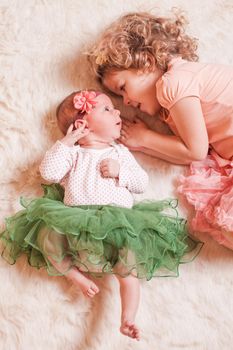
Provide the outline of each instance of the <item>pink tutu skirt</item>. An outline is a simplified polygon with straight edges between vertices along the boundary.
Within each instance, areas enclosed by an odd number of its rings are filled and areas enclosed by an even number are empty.
[[[201,232],[205,232],[212,236],[217,242],[233,250],[233,160],[225,160],[212,151],[205,160],[193,162],[190,167],[189,175],[180,177],[180,183],[178,188],[178,192],[184,195],[188,202],[195,207],[195,215],[191,223],[192,230]]]

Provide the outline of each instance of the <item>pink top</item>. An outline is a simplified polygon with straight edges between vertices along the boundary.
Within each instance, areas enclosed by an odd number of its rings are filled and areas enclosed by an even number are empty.
[[[186,61],[181,58],[173,58],[168,67],[168,71],[159,79],[156,85],[157,91],[157,97],[160,105],[168,110],[178,101],[184,97],[197,96],[200,100],[202,109],[206,124],[210,144],[221,157],[225,158],[229,158],[229,150],[232,150],[231,156],[233,156],[233,67],[214,64],[206,64]],[[165,119],[165,121],[176,135],[180,136],[170,114]]]
[[[40,166],[40,171],[43,178],[51,182],[61,183],[65,190],[64,203],[69,206],[84,205],[113,205],[131,208],[133,204],[133,198],[132,193],[143,193],[148,183],[148,176],[125,146],[121,145],[114,145],[108,148],[102,149],[94,149],[82,148],[79,146],[68,147],[58,140],[50,150],[46,152],[45,156]],[[105,158],[110,158],[118,160],[120,164],[120,171],[118,179],[112,178],[102,178],[99,168],[100,162]]]

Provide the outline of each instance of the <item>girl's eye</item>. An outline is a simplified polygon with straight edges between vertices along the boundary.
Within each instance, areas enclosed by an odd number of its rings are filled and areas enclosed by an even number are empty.
[[[110,111],[110,108],[109,107],[105,107],[105,111]]]

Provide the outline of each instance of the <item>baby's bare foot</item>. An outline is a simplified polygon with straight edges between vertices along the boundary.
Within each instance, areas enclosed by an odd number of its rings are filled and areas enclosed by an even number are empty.
[[[99,294],[99,289],[95,283],[91,281],[90,280],[90,284],[88,289],[82,290],[83,294],[91,298],[93,298],[98,292]]]
[[[140,333],[139,328],[134,324],[136,323],[126,320],[122,322],[120,329],[121,333],[132,338],[137,340],[138,342],[140,339]]]
[[[77,282],[76,282],[79,288],[80,288],[84,295],[89,297],[92,298],[99,292],[99,289],[95,283],[86,277],[82,275]]]
[[[77,270],[78,271],[74,274],[72,274],[72,278],[69,279],[71,279],[73,284],[77,286],[82,291],[84,295],[89,297],[92,298],[99,292],[99,289],[97,285],[91,280],[85,276],[79,271]]]

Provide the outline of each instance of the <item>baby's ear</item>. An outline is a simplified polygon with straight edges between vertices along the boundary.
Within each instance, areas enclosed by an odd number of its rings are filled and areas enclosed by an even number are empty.
[[[82,125],[83,127],[85,123],[85,127],[88,127],[87,121],[83,119],[77,119],[74,123],[74,128],[77,129],[81,127]]]

